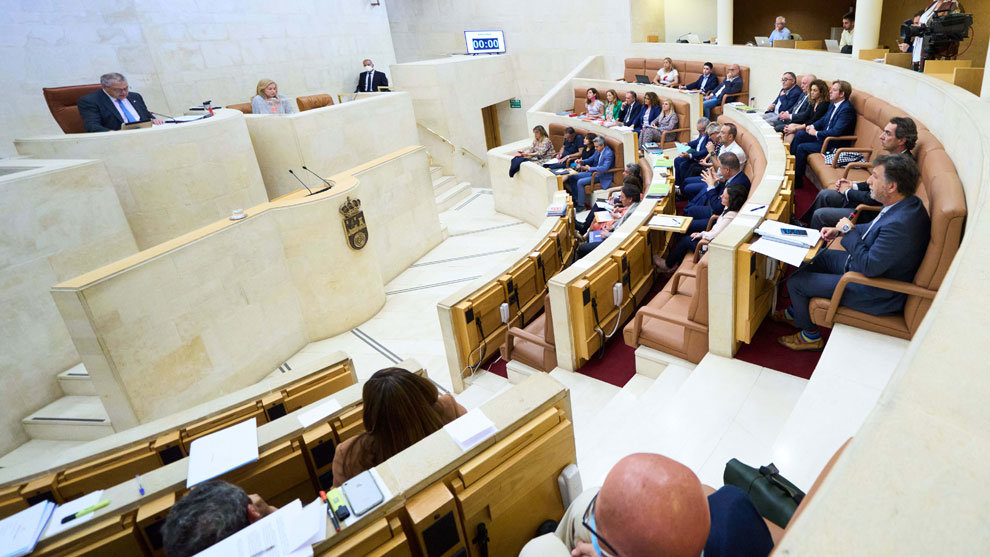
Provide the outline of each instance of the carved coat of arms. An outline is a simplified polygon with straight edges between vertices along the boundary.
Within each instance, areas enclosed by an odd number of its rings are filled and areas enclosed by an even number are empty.
[[[359,250],[367,245],[368,237],[368,232],[366,223],[359,199],[351,200],[348,196],[345,203],[339,207],[339,211],[342,217],[342,222],[349,245],[352,249]]]

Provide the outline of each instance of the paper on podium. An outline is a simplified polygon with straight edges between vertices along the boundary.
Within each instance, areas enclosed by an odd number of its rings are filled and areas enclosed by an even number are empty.
[[[298,419],[303,428],[307,428],[313,424],[327,417],[342,408],[341,404],[335,399],[329,399],[313,406],[305,411],[298,414]]]
[[[84,515],[64,524],[62,523],[62,519],[69,515],[76,513],[100,502],[104,490],[97,490],[59,506],[54,511],[44,534],[47,537],[56,535],[67,529],[90,520],[94,517],[95,513],[91,513]]]
[[[188,488],[237,468],[251,462],[257,461],[259,457],[256,420],[252,418],[246,421],[194,440],[190,446],[186,487]]]
[[[300,557],[313,555],[312,544],[322,541],[326,534],[326,505],[319,498],[304,508],[297,499],[268,516],[224,539],[196,555],[202,557]]]
[[[312,545],[323,541],[326,536],[327,514],[327,503],[318,497],[314,501],[304,507],[295,518],[286,523],[286,534],[287,547],[291,549],[290,557],[301,557],[305,555],[312,555]]]
[[[477,408],[468,412],[464,415],[443,426],[443,429],[447,431],[462,450],[467,451],[489,437],[496,433],[496,425],[485,415],[481,409]]]
[[[780,261],[784,262],[796,267],[801,265],[811,248],[804,246],[797,246],[783,243],[765,238],[760,238],[748,247],[751,252],[759,253]]]
[[[30,554],[34,550],[36,543],[56,508],[56,504],[49,501],[42,501],[27,509],[21,511],[0,521],[0,555],[7,557],[19,557]]]

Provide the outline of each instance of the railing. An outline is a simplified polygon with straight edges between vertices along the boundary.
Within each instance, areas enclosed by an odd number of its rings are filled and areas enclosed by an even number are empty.
[[[477,155],[466,148],[465,147],[457,146],[451,141],[438,132],[427,126],[417,121],[417,126],[439,139],[450,146],[452,152],[456,152],[460,151],[464,154],[468,155],[474,159],[483,167],[487,166],[487,162]]]

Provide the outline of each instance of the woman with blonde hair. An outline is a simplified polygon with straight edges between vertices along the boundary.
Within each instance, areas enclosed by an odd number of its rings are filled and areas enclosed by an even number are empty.
[[[662,68],[658,70],[653,82],[658,85],[666,87],[676,87],[680,84],[678,71],[673,66],[673,60],[669,57],[664,58]]]
[[[538,125],[533,128],[534,138],[533,142],[528,149],[517,151],[517,153],[510,162],[509,177],[513,177],[519,170],[523,162],[530,160],[539,163],[546,162],[554,157],[555,150],[546,130],[542,125]]]
[[[622,103],[619,99],[617,92],[613,89],[609,89],[606,93],[606,100],[604,112],[605,120],[607,122],[618,121],[620,113],[622,107]]]
[[[278,86],[272,79],[264,78],[259,81],[256,88],[256,96],[251,100],[253,114],[286,114],[293,113],[297,111],[290,101],[278,93]]]
[[[671,100],[664,98],[660,103],[661,109],[654,119],[649,122],[644,124],[640,133],[641,147],[648,143],[656,142],[661,144],[668,139],[674,139],[665,136],[672,135],[665,133],[678,127],[679,119],[673,107]]]

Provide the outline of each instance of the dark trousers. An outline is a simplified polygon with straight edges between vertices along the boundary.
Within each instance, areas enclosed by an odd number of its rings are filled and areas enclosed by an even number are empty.
[[[591,209],[586,216],[583,222],[576,223],[575,226],[576,231],[581,234],[585,234],[589,229],[594,220],[595,213],[601,211],[606,211],[606,209],[598,207],[597,203],[592,205]]]
[[[603,242],[593,242],[589,241],[581,244],[577,247],[576,252],[576,258],[578,259],[582,258],[588,254],[601,244]]]
[[[790,151],[795,157],[795,187],[799,188],[803,187],[803,178],[805,174],[808,156],[812,153],[820,152],[824,141],[810,135],[803,130],[799,130],[795,135],[790,147]]]
[[[522,163],[532,159],[524,156],[514,156],[510,163],[509,178],[513,177],[520,169]]]
[[[827,249],[823,251],[810,263],[804,266],[786,281],[791,301],[791,310],[796,326],[810,333],[817,332],[817,326],[811,321],[809,305],[810,299],[815,297],[830,298],[844,272],[849,253],[845,251]],[[848,284],[842,296],[840,305],[862,312],[876,314],[877,289],[859,284]]]
[[[686,255],[693,252],[699,241],[691,239],[690,234],[675,234],[673,246],[665,261],[668,268],[672,268],[683,260]]]
[[[800,219],[809,224],[810,227],[818,229],[835,226],[841,218],[849,216],[856,209],[847,200],[844,195],[835,190],[827,189],[819,192],[813,203]],[[859,223],[872,221],[876,214],[871,212],[864,212],[861,216]]]

